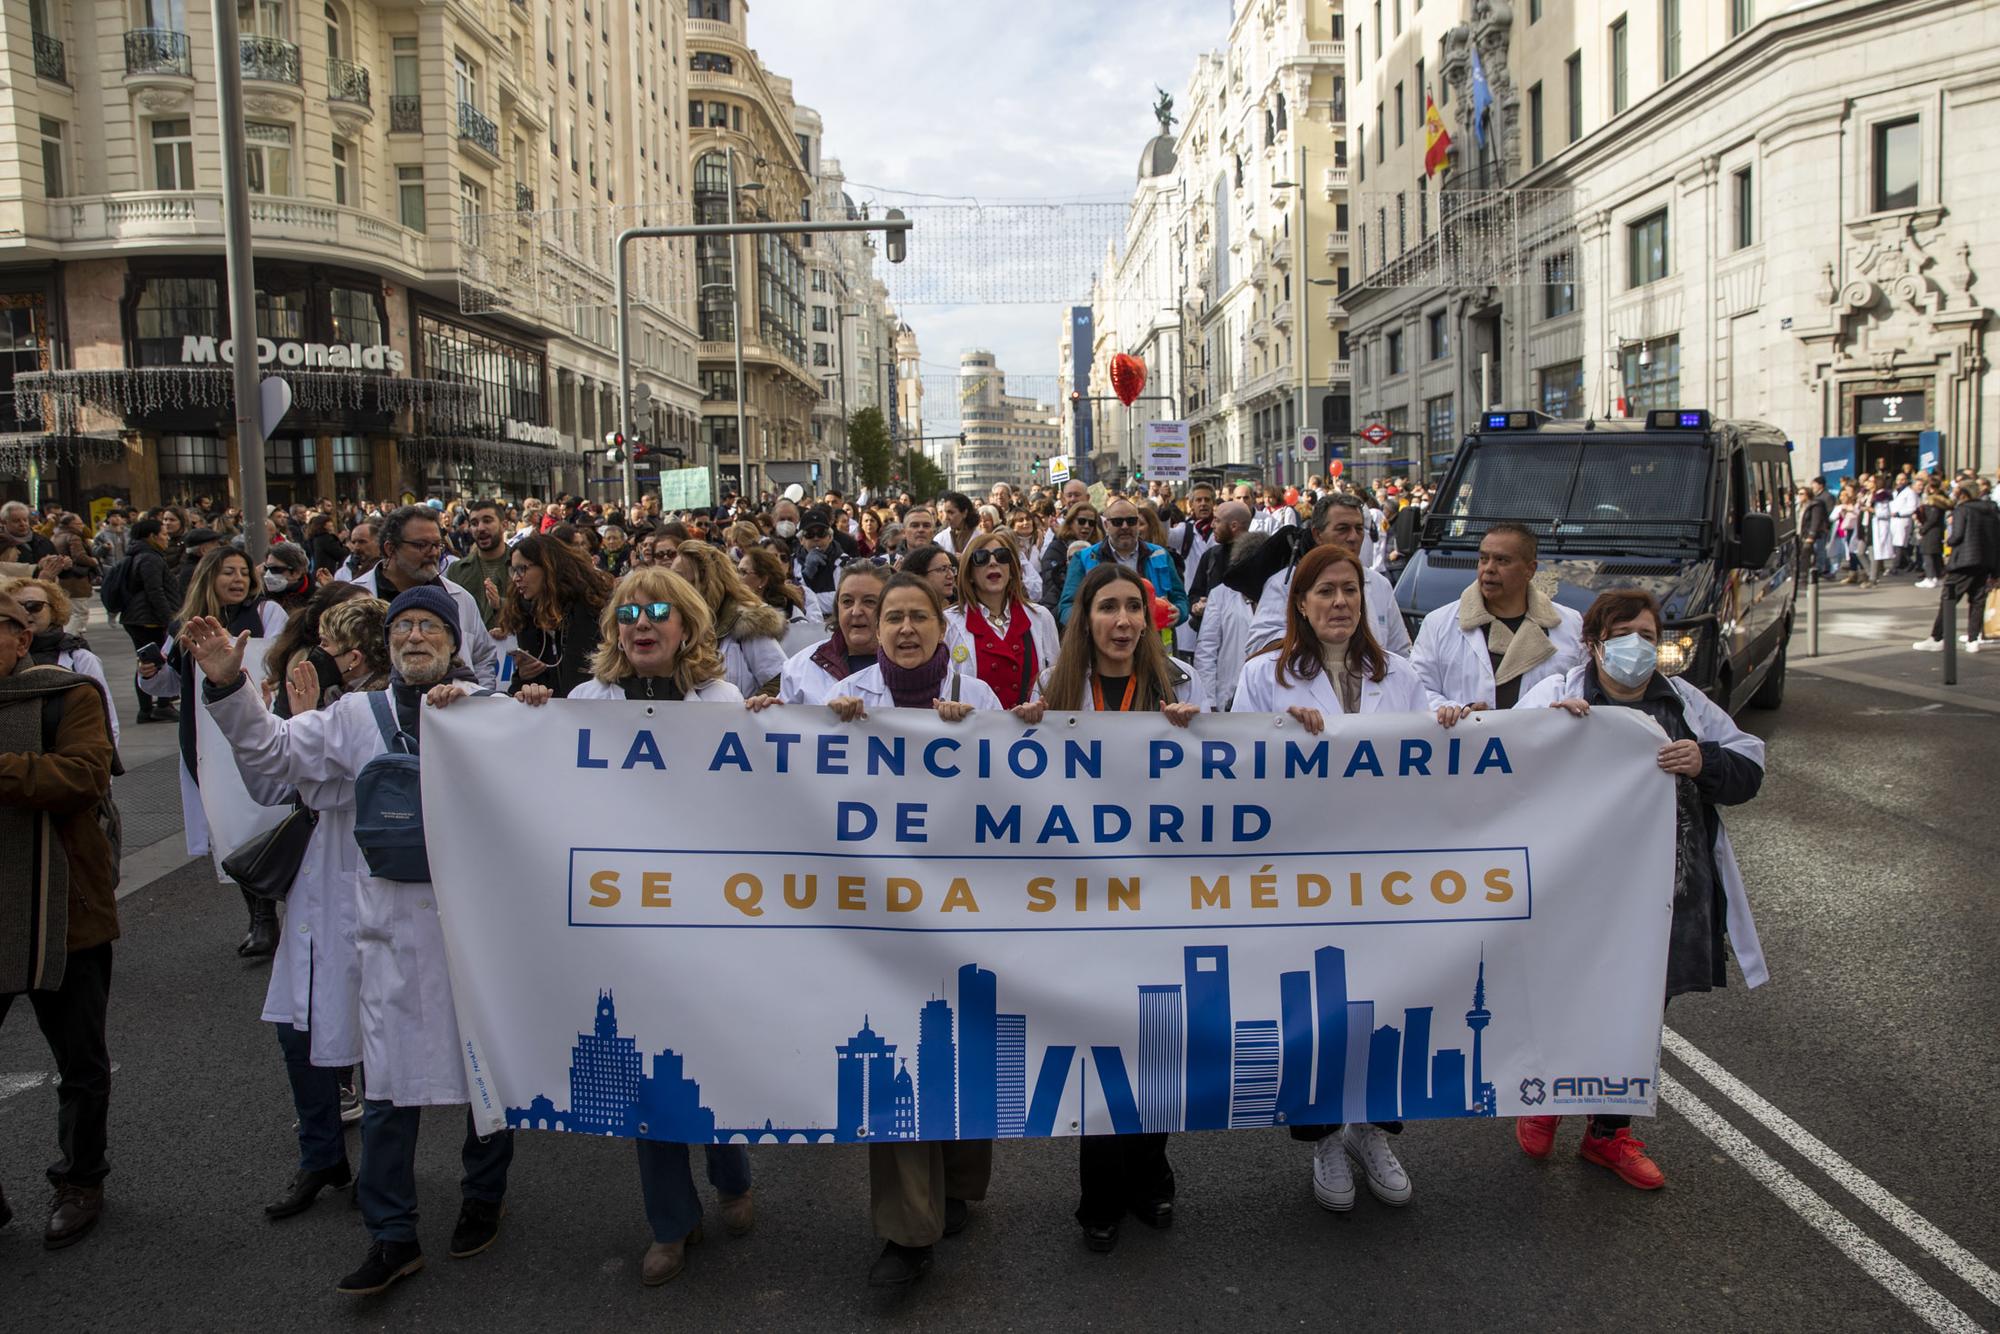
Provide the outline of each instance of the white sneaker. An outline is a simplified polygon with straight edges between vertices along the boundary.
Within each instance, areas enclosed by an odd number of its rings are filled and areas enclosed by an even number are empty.
[[[1315,1143],[1313,1154],[1313,1190],[1318,1203],[1328,1210],[1340,1212],[1351,1210],[1355,1202],[1356,1190],[1350,1165],[1339,1134],[1328,1134]]]
[[[1347,1125],[1341,1133],[1341,1142],[1347,1153],[1362,1167],[1371,1193],[1383,1203],[1400,1206],[1408,1203],[1413,1194],[1410,1180],[1389,1145],[1387,1132],[1371,1124]]]
[[[1913,650],[1921,652],[1942,652],[1944,647],[1941,640],[1927,638],[1916,641],[1912,644]]]
[[[1962,641],[1962,646],[1965,652],[1973,654],[1977,654],[1981,651],[1984,640],[1971,640],[1969,641]]]

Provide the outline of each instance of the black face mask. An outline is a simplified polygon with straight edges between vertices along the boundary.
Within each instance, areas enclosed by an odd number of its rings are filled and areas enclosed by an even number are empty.
[[[342,686],[344,682],[335,658],[321,647],[315,646],[308,650],[307,658],[318,676],[322,697],[330,689]]]

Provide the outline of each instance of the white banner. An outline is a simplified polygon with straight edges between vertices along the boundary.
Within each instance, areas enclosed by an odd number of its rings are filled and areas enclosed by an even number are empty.
[[[738,706],[472,699],[425,719],[424,812],[475,1118],[484,1130],[508,1125],[686,1141],[866,1141],[1236,1128],[1281,1124],[1653,1109],[1672,888],[1674,795],[1654,759],[1662,735],[1632,711],[1483,713],[1448,734],[1422,715],[1355,718],[1314,739],[1287,717],[1206,714],[1181,731],[1154,715],[1051,714],[1032,730],[1005,714],[946,724],[930,711],[897,711],[845,726],[817,707],[748,714]],[[541,781],[526,784],[494,755],[544,756]]]
[[[199,682],[196,689],[197,775],[202,809],[208,823],[210,852],[219,880],[230,881],[220,868],[224,859],[255,836],[276,825],[286,814],[290,806],[263,806],[252,799],[242,779],[230,744],[210,715]],[[261,691],[268,640],[253,637],[245,645],[244,666],[251,682],[247,688]]]
[[[1146,423],[1144,441],[1144,468],[1146,479],[1173,482],[1185,482],[1189,475],[1190,442],[1188,426],[1183,422],[1156,421]]]

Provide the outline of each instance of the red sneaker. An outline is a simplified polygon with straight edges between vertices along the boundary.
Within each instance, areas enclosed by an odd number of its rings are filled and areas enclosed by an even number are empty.
[[[1629,1128],[1620,1128],[1613,1135],[1603,1136],[1586,1133],[1580,1148],[1580,1156],[1588,1161],[1610,1169],[1629,1185],[1637,1189],[1652,1190],[1661,1188],[1665,1183],[1664,1175],[1655,1163],[1643,1152],[1644,1143],[1631,1136]]]
[[[1517,1117],[1514,1121],[1515,1136],[1522,1151],[1532,1158],[1545,1159],[1550,1156],[1561,1117],[1537,1115]]]

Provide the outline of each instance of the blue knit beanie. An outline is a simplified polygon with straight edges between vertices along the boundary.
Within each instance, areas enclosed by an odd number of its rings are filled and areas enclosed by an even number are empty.
[[[462,647],[462,628],[456,602],[444,588],[436,585],[421,585],[398,594],[391,604],[386,619],[386,625],[392,625],[403,612],[410,610],[421,610],[436,616],[447,628],[452,640],[455,653]]]

